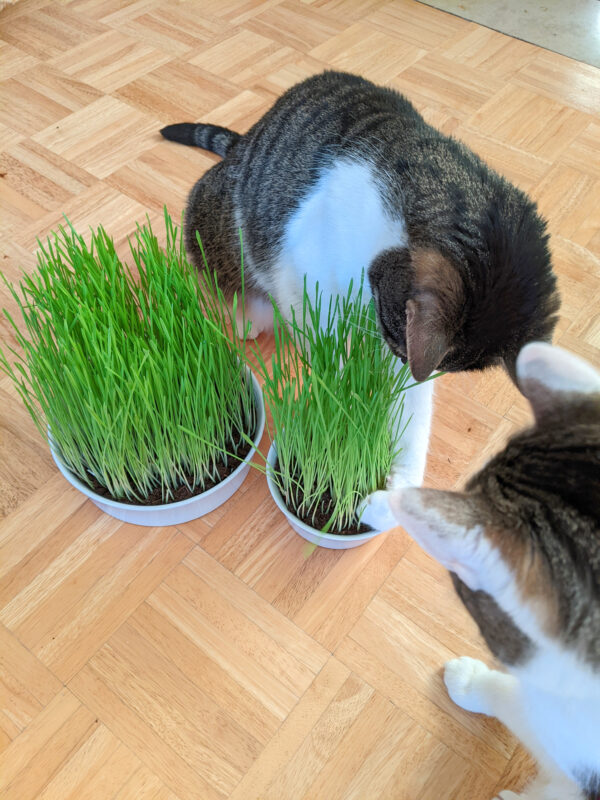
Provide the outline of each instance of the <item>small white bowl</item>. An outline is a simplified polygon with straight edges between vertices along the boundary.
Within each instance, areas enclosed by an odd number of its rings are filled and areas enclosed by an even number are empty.
[[[165,504],[145,506],[115,501],[98,494],[92,490],[67,468],[57,451],[50,433],[49,438],[50,451],[58,468],[68,482],[85,495],[99,508],[108,514],[123,521],[144,526],[164,526],[180,524],[200,517],[216,509],[232,496],[241,485],[246,477],[250,468],[249,464],[261,440],[265,422],[264,406],[261,388],[254,374],[250,372],[252,380],[257,412],[257,427],[253,442],[253,446],[245,458],[232,473],[219,483],[207,491],[181,501]]]
[[[319,546],[331,549],[348,549],[357,547],[383,533],[376,530],[348,535],[334,534],[322,532],[308,525],[296,517],[286,506],[274,477],[275,466],[277,458],[276,442],[273,442],[268,452],[266,473],[267,481],[273,500],[281,511],[286,517],[291,527],[301,536],[307,540]]]

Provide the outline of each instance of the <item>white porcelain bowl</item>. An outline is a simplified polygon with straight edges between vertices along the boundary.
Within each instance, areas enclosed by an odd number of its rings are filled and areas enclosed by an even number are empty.
[[[250,372],[252,380],[257,411],[257,428],[253,441],[253,446],[246,457],[231,474],[221,482],[205,492],[181,501],[166,504],[147,506],[118,502],[95,493],[63,464],[49,433],[49,441],[51,453],[58,468],[65,478],[102,510],[116,518],[130,523],[147,526],[164,526],[184,523],[205,515],[221,505],[232,496],[241,485],[246,477],[250,468],[249,463],[255,453],[263,433],[265,421],[264,405],[261,388],[255,376]]]
[[[361,545],[381,534],[381,531],[374,530],[369,532],[346,535],[324,533],[308,525],[299,519],[286,507],[283,498],[274,478],[274,471],[277,458],[276,443],[272,442],[268,453],[266,475],[269,488],[274,501],[286,518],[293,529],[301,536],[307,540],[319,546],[331,549],[350,549]]]

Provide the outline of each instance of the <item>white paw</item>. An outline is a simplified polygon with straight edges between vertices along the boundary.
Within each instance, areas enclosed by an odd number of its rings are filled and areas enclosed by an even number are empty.
[[[455,703],[466,710],[478,713],[487,713],[486,706],[483,696],[481,678],[490,672],[489,668],[481,661],[467,657],[461,657],[449,661],[445,664],[444,680],[449,695]]]
[[[398,523],[389,506],[389,493],[384,490],[380,490],[373,493],[363,500],[359,507],[358,513],[360,521],[374,529],[380,531],[385,531],[397,526]]]
[[[494,800],[520,800],[524,796],[509,790],[505,790],[500,792]]]
[[[246,339],[253,340],[257,338],[262,331],[272,331],[273,327],[272,310],[270,319],[265,313],[261,313],[261,308],[254,303],[249,305],[243,310],[237,307],[235,317],[238,336],[243,337],[245,332]]]
[[[257,326],[252,322],[246,334],[246,339],[251,340],[255,340],[263,330]]]
[[[237,335],[241,338],[245,336],[247,340],[255,340],[262,331],[262,328],[249,318],[244,316],[239,311],[236,317],[236,325]]]

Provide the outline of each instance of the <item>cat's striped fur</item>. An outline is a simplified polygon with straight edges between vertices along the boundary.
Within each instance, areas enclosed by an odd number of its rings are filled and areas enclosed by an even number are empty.
[[[400,523],[433,556],[454,573],[455,586],[494,655],[508,667],[507,673],[489,669],[483,663],[465,657],[447,663],[445,679],[450,695],[462,708],[499,717],[537,757],[542,771],[538,780],[521,795],[502,791],[502,800],[598,800],[600,792],[600,374],[574,355],[540,342],[525,346],[517,361],[518,380],[535,413],[535,426],[517,435],[460,493],[420,489],[375,493],[363,519],[377,529]]]
[[[546,228],[531,199],[490,169],[466,147],[429,126],[404,96],[348,73],[324,72],[292,87],[243,137],[211,125],[185,123],[166,127],[162,133],[169,139],[212,149],[225,157],[196,183],[189,197],[185,223],[187,248],[199,269],[203,263],[195,236],[199,232],[210,268],[218,272],[221,285],[228,294],[240,289],[240,228],[243,233],[246,287],[262,298],[272,293],[284,313],[301,297],[305,274],[325,292],[343,289],[367,271],[384,336],[395,353],[409,360],[414,374],[420,380],[437,367],[447,370],[477,369],[503,361],[512,373],[519,348],[529,340],[551,338],[558,302],[547,244]],[[363,195],[368,198],[373,213],[359,215]]]

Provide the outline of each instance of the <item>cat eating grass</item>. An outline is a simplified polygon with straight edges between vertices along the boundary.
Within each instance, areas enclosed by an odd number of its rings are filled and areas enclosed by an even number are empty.
[[[224,158],[204,174],[190,192],[185,221],[186,245],[198,269],[205,264],[195,236],[199,233],[210,269],[217,271],[223,291],[230,295],[241,288],[239,229],[243,234],[245,278],[251,313],[272,294],[282,312],[301,305],[305,276],[311,297],[317,281],[324,293],[345,295],[351,280],[358,287],[363,269],[367,272],[383,334],[393,351],[409,361],[414,378],[421,381],[435,369],[450,371],[480,368],[502,362],[511,367],[521,346],[528,341],[551,338],[558,302],[548,249],[545,224],[527,196],[491,170],[472,151],[428,125],[404,96],[351,74],[326,71],[293,87],[243,136],[218,126],[188,123],[167,126],[160,132],[167,139],[211,150]]]
[[[519,384],[530,403],[536,420],[532,428],[519,434],[472,479],[463,493],[412,488],[374,493],[367,503],[363,520],[380,531],[399,524],[432,556],[450,571],[458,594],[477,624],[492,653],[507,667],[506,673],[491,669],[479,661],[465,657],[452,660],[445,666],[445,682],[451,698],[466,710],[498,717],[536,757],[541,771],[536,781],[521,794],[501,791],[500,800],[598,800],[600,796],[600,373],[574,355],[544,343],[531,343],[522,350],[515,363]]]
[[[393,353],[409,364],[415,380],[422,381],[434,371],[476,370],[500,363],[514,379],[514,364],[518,351],[527,341],[551,339],[559,304],[545,224],[526,195],[490,169],[470,149],[430,127],[405,97],[357,76],[338,72],[323,72],[289,89],[244,136],[216,125],[185,123],[166,126],[160,133],[169,140],[208,149],[224,157],[197,181],[189,196],[185,218],[185,245],[195,266],[216,271],[221,288],[229,299],[242,288],[239,231],[243,237],[246,319],[251,320],[253,336],[272,325],[271,295],[284,315],[301,308],[305,282],[309,295],[315,297],[317,281],[326,308],[330,295],[346,295],[351,283],[357,289],[366,273],[376,308],[380,330]],[[429,382],[406,394],[405,419],[412,418],[403,443],[403,455],[390,478],[394,486],[422,484],[430,429],[433,383]]]

